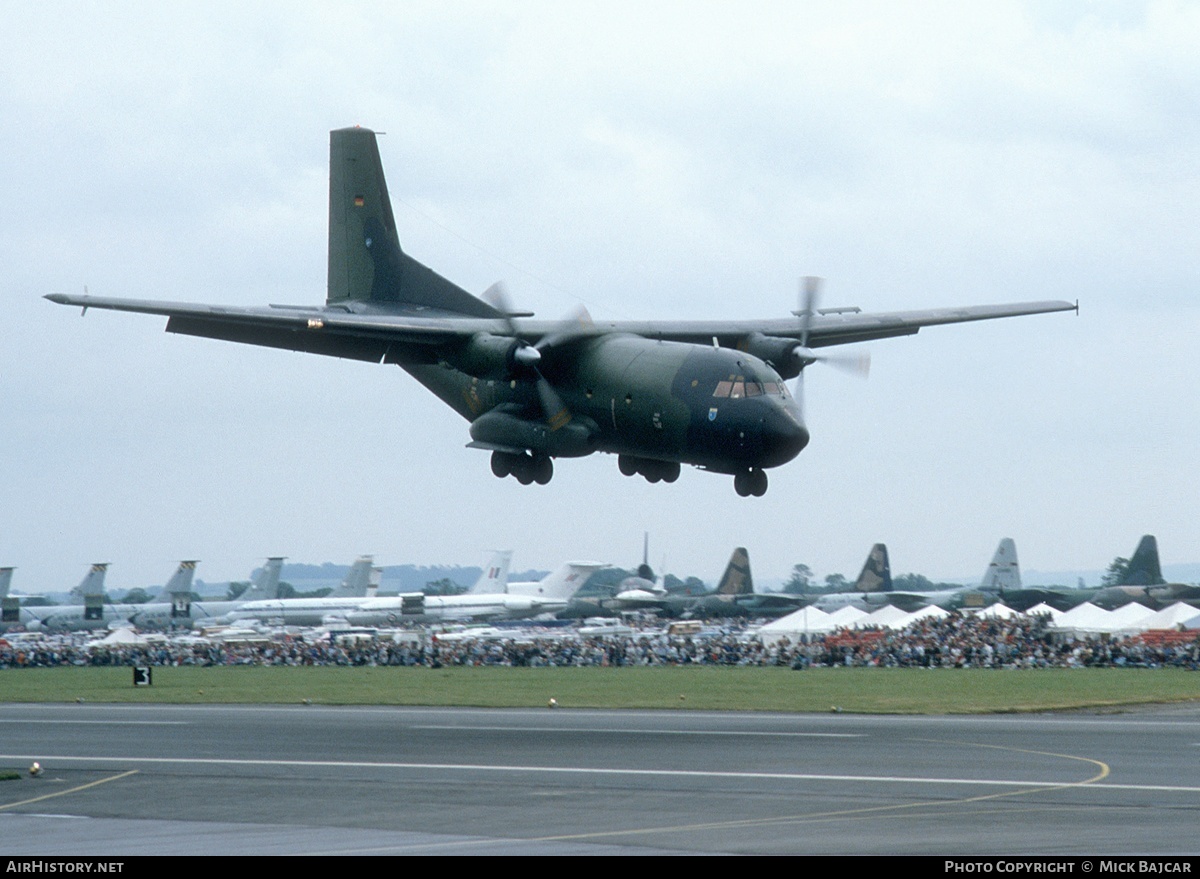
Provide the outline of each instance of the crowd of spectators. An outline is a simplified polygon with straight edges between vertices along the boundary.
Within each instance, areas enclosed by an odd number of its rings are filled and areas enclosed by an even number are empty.
[[[1068,638],[1049,630],[1045,617],[1021,617],[1005,620],[956,613],[942,619],[926,619],[898,631],[847,629],[822,636],[762,639],[744,621],[706,628],[699,633],[672,634],[658,627],[638,629],[626,634],[586,635],[575,629],[516,630],[472,637],[467,633],[439,637],[436,633],[407,632],[396,638],[336,637],[326,633],[294,634],[241,642],[199,639],[193,636],[161,638],[149,644],[89,645],[94,635],[77,634],[26,640],[0,641],[0,669],[61,666],[419,666],[619,667],[685,665],[814,667],[1025,668],[1098,667],[1200,667],[1200,641],[1176,639],[1174,643],[1156,643],[1142,637]]]

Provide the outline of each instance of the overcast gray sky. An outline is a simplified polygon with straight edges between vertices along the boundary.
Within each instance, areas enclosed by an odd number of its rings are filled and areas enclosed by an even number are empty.
[[[783,578],[796,562],[854,577],[873,541],[888,542],[894,570],[944,577],[980,575],[1000,537],[1014,537],[1024,566],[1046,570],[1100,568],[1155,532],[1165,563],[1197,560],[1197,339],[1200,335],[1200,6],[1194,3],[665,3],[95,4],[0,1],[0,302],[0,563],[18,566],[13,588],[35,592],[74,586],[90,561],[111,561],[110,588],[163,583],[179,558],[201,558],[201,579],[243,578],[266,554],[319,563],[373,551],[381,563],[479,563],[488,547],[513,548],[518,570],[587,557],[632,565],[649,530],[653,564],[713,580],[735,545],[746,545],[759,578]],[[58,291],[242,305],[324,301],[328,130],[354,123],[377,129],[404,248],[472,292],[504,278],[517,305],[554,318],[584,302],[596,318],[757,318],[787,315],[805,273],[827,278],[825,304],[885,310],[1042,299],[1080,300],[1082,312],[923,330],[918,336],[873,344],[869,382],[813,367],[806,379],[810,448],[772,475],[765,499],[737,498],[730,479],[690,469],[671,487],[621,477],[611,455],[561,462],[547,488],[492,478],[486,453],[464,448],[468,426],[399,369],[163,334],[162,318],[64,309],[40,298]]]

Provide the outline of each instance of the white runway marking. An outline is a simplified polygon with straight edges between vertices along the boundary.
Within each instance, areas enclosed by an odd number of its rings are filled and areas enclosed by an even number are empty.
[[[723,736],[774,737],[831,738],[845,739],[856,738],[865,738],[868,734],[845,733],[777,732],[698,730],[638,730],[607,728],[584,728],[487,726],[439,725],[412,725],[409,729],[434,730],[509,732],[522,733],[531,732],[618,734],[624,737],[650,735]]]
[[[34,719],[0,718],[0,724],[46,724],[58,726],[67,725],[135,726],[169,726],[188,725],[189,721],[149,721],[127,720],[70,720],[56,719],[52,720]]]
[[[1060,788],[1064,787],[1149,792],[1200,793],[1200,786],[1093,783],[1082,785],[1076,781],[1055,780],[1051,781],[903,776],[845,775],[743,771],[721,771],[541,766],[386,762],[366,761],[263,760],[211,758],[159,758],[97,755],[93,756],[0,754],[0,760],[40,760],[45,766],[57,763],[116,763],[124,765],[156,765],[317,768],[478,772],[672,778],[719,778],[740,780],[815,781],[825,782],[918,785],[957,785],[995,787]]]

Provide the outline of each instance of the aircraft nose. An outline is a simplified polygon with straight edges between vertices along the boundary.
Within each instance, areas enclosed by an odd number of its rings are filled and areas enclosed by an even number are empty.
[[[811,435],[793,412],[782,409],[773,409],[763,420],[762,431],[763,467],[779,466],[795,458],[808,443]]]

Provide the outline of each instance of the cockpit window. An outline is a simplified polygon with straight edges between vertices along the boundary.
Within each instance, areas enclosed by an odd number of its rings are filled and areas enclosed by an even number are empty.
[[[786,398],[789,396],[785,383],[772,381],[760,382],[752,378],[748,379],[744,376],[737,376],[717,383],[713,396],[717,398],[734,398],[753,397],[763,395],[780,396]]]

